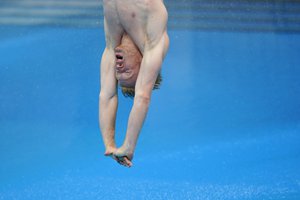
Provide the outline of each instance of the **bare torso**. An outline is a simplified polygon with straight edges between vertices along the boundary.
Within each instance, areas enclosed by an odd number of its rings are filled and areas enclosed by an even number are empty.
[[[120,44],[122,36],[125,32],[130,35],[130,36],[142,54],[143,54],[146,49],[156,45],[163,36],[167,36],[166,29],[167,17],[167,12],[162,0],[103,0],[104,16],[106,39],[107,46],[114,48]],[[166,43],[166,51],[168,47]]]

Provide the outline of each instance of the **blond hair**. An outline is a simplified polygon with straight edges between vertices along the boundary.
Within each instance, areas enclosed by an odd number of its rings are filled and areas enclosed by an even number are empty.
[[[135,88],[121,86],[121,89],[122,93],[125,97],[134,98],[135,94]],[[154,85],[153,90],[158,89],[159,89],[160,86],[162,81],[162,77],[160,73],[159,73],[157,77],[156,81]]]

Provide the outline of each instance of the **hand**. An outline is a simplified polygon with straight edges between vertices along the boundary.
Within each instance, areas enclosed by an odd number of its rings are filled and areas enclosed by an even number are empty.
[[[128,167],[132,167],[132,165],[133,165],[131,161],[132,161],[133,157],[133,153],[131,153],[131,151],[124,149],[126,148],[121,147],[117,149],[113,154],[117,160],[118,163],[124,166]]]

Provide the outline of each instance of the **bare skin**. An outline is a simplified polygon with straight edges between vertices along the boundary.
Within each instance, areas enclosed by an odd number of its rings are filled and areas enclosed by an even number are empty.
[[[102,136],[106,150],[105,155],[111,157],[121,164],[127,167],[131,167],[135,148],[139,134],[146,116],[151,98],[152,90],[158,75],[161,69],[162,62],[169,46],[169,40],[166,29],[167,19],[167,12],[162,0],[103,0],[104,16],[104,23],[106,42],[106,47],[103,53],[101,63],[101,89],[99,99],[99,119]],[[118,83],[128,87],[135,87],[135,93],[134,102],[130,114],[127,127],[126,136],[122,146],[117,148],[115,142],[115,126],[117,107],[118,103],[117,88]],[[118,47],[127,42],[130,46],[130,40],[141,54],[142,58],[139,65],[136,57],[132,59],[136,61],[132,66],[126,53],[119,51]],[[127,39],[123,37],[127,33],[129,37]],[[127,47],[130,49],[135,49],[132,47]]]
[[[116,73],[115,75],[118,82],[121,86],[130,87],[134,88],[139,72],[142,59],[142,55],[138,48],[137,47],[133,42],[129,35],[125,34],[124,34],[121,41],[121,44],[115,48],[116,66],[115,64]]]

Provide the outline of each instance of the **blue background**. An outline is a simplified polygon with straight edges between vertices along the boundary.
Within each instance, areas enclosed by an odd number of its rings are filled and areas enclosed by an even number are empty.
[[[163,83],[160,90],[154,91],[149,112],[138,142],[132,168],[128,169],[103,156],[104,150],[98,126],[99,65],[104,45],[104,34],[102,28],[88,28],[24,26],[1,26],[0,32],[0,199],[121,199],[125,198],[130,199],[284,199],[295,200],[300,198],[300,48],[300,35],[296,33],[271,32],[215,31],[172,29],[169,32],[171,42],[169,51],[163,65]],[[133,101],[122,97],[120,92],[117,122],[117,144],[121,144],[124,137],[128,117]]]

